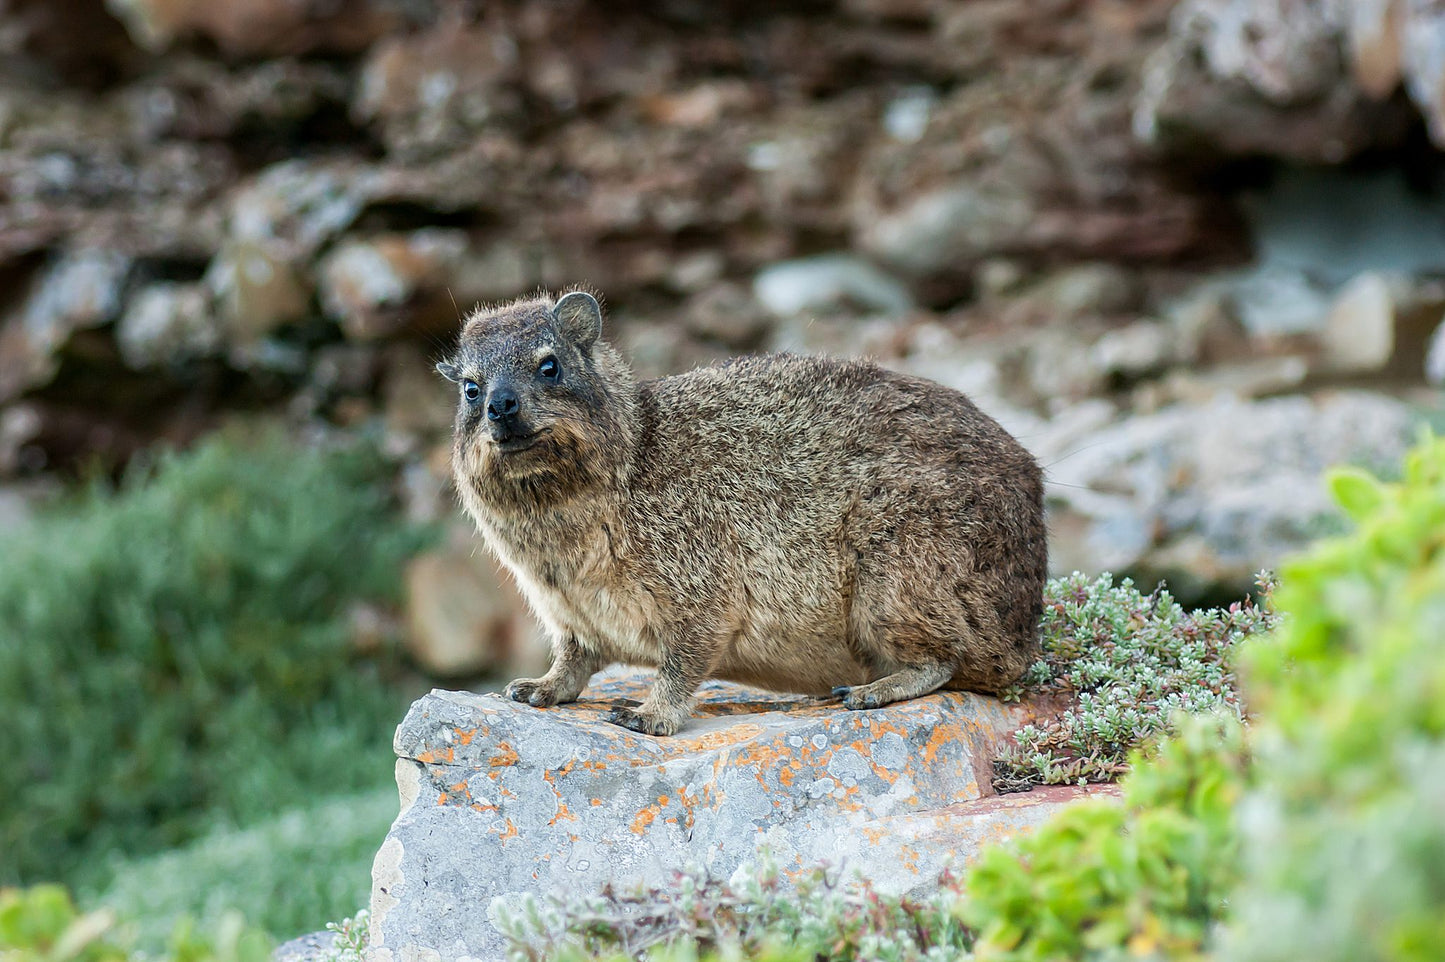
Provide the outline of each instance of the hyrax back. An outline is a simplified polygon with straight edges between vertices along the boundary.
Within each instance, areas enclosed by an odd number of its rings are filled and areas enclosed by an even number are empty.
[[[461,390],[454,444],[455,479],[464,505],[554,637],[554,664],[544,678],[512,682],[509,696],[541,707],[576,699],[595,670],[615,660],[658,667],[655,686],[640,708],[615,710],[612,720],[640,732],[671,735],[690,714],[694,690],[706,678],[726,678],[783,691],[841,694],[846,708],[870,708],[948,687],[994,692],[1014,681],[1038,654],[1036,632],[1047,565],[1041,471],[1028,452],[960,392],[859,361],[780,355],[749,358],[639,384],[616,352],[600,339],[601,310],[592,296],[576,291],[555,302],[545,296],[475,313],[466,322],[455,357],[437,366]]]

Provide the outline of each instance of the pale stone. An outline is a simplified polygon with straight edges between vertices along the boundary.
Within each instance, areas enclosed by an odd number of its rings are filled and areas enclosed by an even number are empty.
[[[968,693],[942,693],[860,713],[804,697],[771,695],[716,681],[702,686],[697,714],[672,738],[643,737],[602,720],[611,707],[640,700],[650,680],[633,676],[596,683],[577,703],[550,709],[526,707],[497,696],[437,690],[415,703],[395,734],[406,780],[421,778],[415,797],[404,785],[403,807],[376,860],[370,962],[400,958],[501,959],[504,942],[485,909],[499,898],[512,903],[521,895],[594,894],[604,886],[665,885],[674,870],[696,865],[723,879],[755,858],[763,845],[794,865],[826,862],[863,873],[883,892],[902,894],[929,888],[944,868],[964,866],[982,844],[1028,830],[1083,790],[1053,789],[1017,796],[989,797],[991,764],[1004,738],[1030,714],[1027,708]]]
[[[535,667],[545,646],[536,623],[510,581],[480,544],[460,542],[419,556],[410,561],[405,575],[407,649],[426,672],[437,677],[472,676],[502,664],[514,670],[523,666]]]
[[[1445,292],[1436,285],[1418,284],[1403,276],[1371,272],[1358,275],[1341,291],[1330,312],[1322,337],[1328,367],[1335,371],[1357,373],[1380,373],[1392,370],[1417,377],[1422,373],[1428,340],[1445,315]]]
[[[892,315],[904,313],[912,308],[913,302],[906,288],[899,282],[868,262],[848,255],[825,255],[773,265],[759,273],[754,283],[754,292],[758,300],[773,314],[782,317],[820,312],[826,313],[850,308],[861,313]]]

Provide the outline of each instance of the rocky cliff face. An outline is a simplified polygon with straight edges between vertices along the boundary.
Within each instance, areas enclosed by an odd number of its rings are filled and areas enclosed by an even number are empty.
[[[379,419],[402,457],[419,514],[449,513],[440,453],[452,398],[427,369],[471,303],[584,280],[606,292],[615,335],[645,374],[661,374],[732,352],[781,347],[868,353],[970,391],[1053,464],[1056,555],[1062,563],[1154,575],[1192,572],[1202,591],[1234,587],[1318,525],[1296,489],[1324,458],[1392,458],[1433,373],[1444,378],[1445,200],[1437,146],[1445,142],[1445,15],[1407,0],[971,0],[665,3],[255,0],[10,0],[0,37],[0,478],[36,477],[97,455],[115,464],[152,439],[193,437],[227,409],[264,408],[344,426]],[[1227,423],[1206,457],[1188,440]],[[1072,468],[1069,454],[1096,444],[1105,451]]]

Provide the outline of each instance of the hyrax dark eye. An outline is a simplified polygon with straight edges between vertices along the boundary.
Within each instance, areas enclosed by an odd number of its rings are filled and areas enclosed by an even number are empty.
[[[559,378],[561,373],[560,366],[555,357],[547,356],[540,364],[538,368],[538,375],[544,379],[555,380]]]
[[[482,393],[478,384],[470,380],[463,382],[463,393],[466,400],[470,403],[476,403],[480,398]]]

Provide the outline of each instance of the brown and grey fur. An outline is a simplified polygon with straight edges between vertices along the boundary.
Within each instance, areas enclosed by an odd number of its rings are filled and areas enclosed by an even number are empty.
[[[599,338],[602,313],[594,297],[575,291],[555,303],[545,295],[474,313],[465,323],[457,353],[437,368],[463,386],[452,455],[459,496],[490,547],[511,571],[554,639],[554,664],[543,678],[512,681],[508,696],[539,707],[575,700],[595,671],[613,661],[657,667],[655,686],[639,708],[617,708],[611,720],[641,733],[673,734],[690,715],[695,688],[705,679],[724,678],[781,691],[840,695],[850,709],[871,708],[948,687],[995,692],[1014,681],[1038,654],[1036,632],[1047,565],[1041,470],[1019,443],[959,392],[862,361],[784,355],[752,357],[640,384],[617,352]],[[514,388],[519,409],[509,429],[495,428],[484,411],[500,386]],[[541,377],[537,367],[550,355],[562,369],[555,383]],[[468,381],[475,383],[479,402],[465,399]],[[503,446],[493,440],[498,431],[516,435]]]

